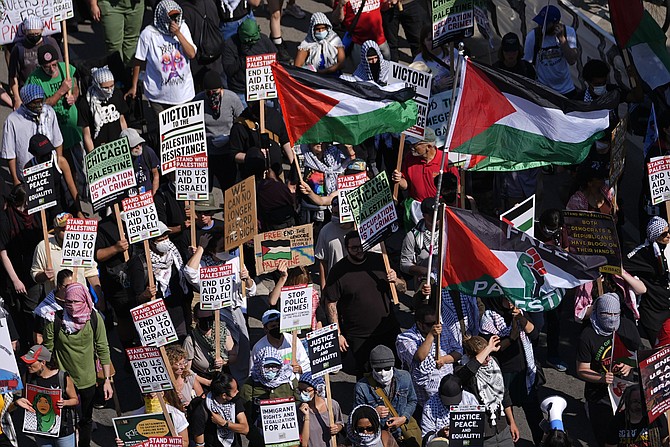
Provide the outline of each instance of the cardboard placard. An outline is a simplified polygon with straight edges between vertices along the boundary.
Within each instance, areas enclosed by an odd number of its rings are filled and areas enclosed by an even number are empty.
[[[169,390],[173,388],[165,363],[158,348],[142,346],[142,347],[126,348],[126,352],[137,382],[141,389],[142,393],[146,393]]]
[[[306,336],[308,347],[308,355],[310,359],[311,373],[313,377],[320,377],[332,372],[336,372],[342,369],[342,362],[339,343],[338,330],[338,325],[335,323],[308,333]]]
[[[425,127],[432,81],[432,74],[423,72],[409,67],[406,65],[395,62],[390,62],[391,68],[389,75],[388,83],[403,83],[408,87],[413,87],[415,92],[413,100],[417,103],[417,120],[415,125],[403,132],[407,135],[422,139],[424,132]]]
[[[662,202],[670,200],[670,156],[652,157],[647,165],[648,179],[652,203],[652,205],[656,205]]]
[[[428,106],[428,110],[426,122],[426,126],[430,128],[435,132],[436,138],[435,144],[439,147],[445,146],[448,133],[449,116],[451,109],[451,101],[453,94],[453,90],[451,87],[446,90],[431,95]]]
[[[207,154],[204,118],[204,101],[200,100],[172,107],[159,113],[160,148],[161,160],[161,174],[166,174],[176,169],[177,157],[182,156],[188,157],[200,154]]]
[[[257,274],[268,273],[277,269],[280,261],[284,260],[288,261],[288,267],[305,266],[314,264],[314,254],[312,224],[298,226],[262,233],[254,236],[254,244],[255,258]]]
[[[2,3],[2,7],[0,11],[2,15],[2,23],[0,26],[0,44],[9,44],[22,40],[24,36],[24,31],[21,25],[24,19],[30,15],[34,15],[40,18],[44,26],[42,33],[43,36],[52,35],[61,32],[60,21],[73,17],[73,9],[71,0],[42,0],[39,2],[27,2],[19,0],[7,0]]]
[[[431,4],[433,29],[432,33],[434,49],[448,42],[459,41],[474,35],[474,7],[473,0],[432,0]]]
[[[474,447],[483,446],[484,438],[485,421],[486,415],[484,406],[475,405],[469,406],[458,406],[451,406],[449,416],[450,420],[449,433],[449,445],[454,447],[469,446]]]
[[[0,393],[4,394],[23,389],[23,385],[21,379],[9,332],[7,318],[3,309],[0,308]]]
[[[229,188],[224,193],[225,212],[224,225],[224,245],[225,250],[231,250],[253,239],[257,232],[256,186],[253,175]]]
[[[112,419],[116,435],[116,437],[122,440],[124,447],[130,447],[141,443],[152,437],[164,437],[170,434],[167,422],[163,413],[155,413],[151,414],[145,414],[133,416],[125,416]]]
[[[350,205],[347,198],[346,192],[354,189],[366,182],[368,179],[366,171],[354,174],[348,174],[339,175],[337,179],[337,186],[339,202],[340,223],[353,222],[354,220]]]
[[[206,310],[215,310],[224,308],[232,305],[233,295],[235,293],[238,274],[234,270],[232,263],[226,263],[221,265],[205,267],[200,267],[199,271],[200,285],[200,301],[201,309]]]
[[[397,214],[386,172],[382,171],[381,173],[357,188],[346,193],[361,240],[364,252],[368,250],[384,240],[399,229]]]
[[[47,209],[57,204],[57,197],[55,187],[55,181],[53,171],[53,159],[46,162],[27,168],[22,171],[23,176],[26,187],[27,198],[26,207],[29,215],[38,212],[43,209]]]
[[[180,437],[153,437],[137,445],[139,447],[183,447],[183,439]]]
[[[622,257],[615,224],[611,215],[585,211],[563,210],[564,217],[563,240],[567,245],[566,247],[570,253],[578,255],[597,255],[604,256],[607,260],[607,264],[599,268],[601,272],[621,275]]]
[[[300,439],[298,427],[295,401],[293,397],[288,398],[268,399],[260,400],[260,408],[263,431],[264,442],[266,447],[292,447],[299,444]]]
[[[267,99],[277,98],[277,92],[274,79],[270,65],[276,61],[276,54],[273,53],[248,56],[246,58],[246,101],[253,101]]]
[[[177,200],[193,200],[200,201],[207,200],[209,195],[209,186],[208,163],[207,153],[190,156],[178,156],[176,163],[175,188]]]
[[[642,350],[638,352],[641,381],[642,387],[644,391],[644,397],[650,423],[670,409],[670,344],[650,350]]]
[[[61,397],[61,390],[42,387],[32,384],[26,384],[26,398],[31,404],[35,412],[24,411],[23,433],[27,433],[50,437],[58,437],[60,433],[61,419],[61,410],[57,404]]]
[[[123,216],[126,223],[127,237],[131,244],[156,237],[160,235],[160,231],[158,226],[159,221],[151,190],[147,192],[127,198],[122,200]]]
[[[138,306],[130,310],[137,331],[140,337],[143,346],[147,346],[160,347],[176,341],[178,338],[174,327],[164,302],[162,299],[157,299],[147,303]]]
[[[125,137],[105,144],[96,148],[85,156],[86,173],[93,207],[96,212],[113,202],[128,189],[136,186],[136,181],[128,139]]]
[[[280,298],[280,332],[290,332],[294,330],[311,329],[313,306],[312,298],[313,286],[309,285],[282,286]]]
[[[72,267],[91,267],[94,265],[95,251],[95,245],[97,234],[98,221],[94,219],[86,219],[70,218],[67,220],[62,247],[62,258],[61,265]]]
[[[621,119],[613,131],[611,138],[610,162],[609,185],[614,186],[623,173],[625,165],[626,151],[626,132],[628,121],[628,114],[625,117]]]

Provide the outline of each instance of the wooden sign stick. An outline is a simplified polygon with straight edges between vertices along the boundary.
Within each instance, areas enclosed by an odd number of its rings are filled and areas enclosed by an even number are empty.
[[[113,204],[116,219],[120,237],[120,240],[124,240],[126,239],[122,221],[119,207],[118,203]],[[127,249],[125,252],[124,250],[124,261],[128,263],[129,257]]]
[[[151,260],[150,252],[150,248],[148,240],[143,241],[145,253],[145,257],[147,264],[147,271],[149,286],[150,288],[154,288],[155,284],[153,272],[153,268]],[[152,296],[151,300],[154,300],[156,296],[155,292]]]
[[[326,388],[327,410],[328,408],[329,426],[334,425],[334,418],[332,404],[331,389],[330,382],[329,373],[326,373],[324,377],[325,381]],[[337,447],[337,440],[334,434],[331,438],[331,447]]]
[[[391,269],[387,251],[383,240],[380,244],[383,259],[385,267],[387,274]],[[389,284],[394,304],[398,304],[399,302],[395,283],[391,283]]]
[[[189,201],[190,213],[191,223],[190,227],[191,243],[191,247],[196,248],[197,247],[196,234],[196,217],[197,219],[195,208],[195,201]]]
[[[244,269],[245,267],[244,258],[244,254],[243,245],[239,245],[239,255],[240,271]],[[246,281],[242,280],[241,281],[241,293],[243,297],[246,297]]]
[[[43,237],[45,244],[45,252],[47,264],[47,269],[52,269],[53,267],[52,259],[51,254],[49,242],[48,227],[47,228],[46,214],[44,209],[40,210],[40,214],[42,225]]]
[[[298,364],[296,356],[297,347],[298,339],[298,331],[293,329],[292,334],[292,366],[297,366]]]
[[[156,393],[159,400],[163,414],[164,414],[170,432],[173,437],[177,437],[178,435],[174,426],[171,416],[170,416],[162,393]],[[171,367],[167,363],[166,368],[171,371]]]
[[[403,133],[401,133],[399,146],[398,157],[396,165],[396,169],[399,173],[401,171],[403,159],[404,152],[404,148],[406,135]],[[399,183],[395,183],[393,190],[393,200],[397,202],[398,201]]]
[[[221,342],[220,333],[220,310],[216,309],[214,312],[214,320],[215,342],[215,359],[221,358],[221,353],[220,346]]]

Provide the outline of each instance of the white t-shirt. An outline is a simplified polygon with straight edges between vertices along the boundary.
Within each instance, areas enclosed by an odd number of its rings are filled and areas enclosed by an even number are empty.
[[[545,35],[542,44],[541,48],[538,52],[534,65],[537,73],[537,78],[539,82],[563,94],[572,91],[575,87],[571,77],[569,65],[563,54],[558,38],[553,35]],[[533,63],[536,29],[532,29],[527,36],[525,42],[523,59],[529,62]],[[575,29],[569,26],[565,26],[566,39],[570,48],[577,48],[577,39]]]
[[[173,36],[167,36],[161,33],[153,26],[148,26],[141,32],[138,43],[135,58],[141,61],[146,61],[146,75],[143,83],[147,99],[154,102],[173,105],[182,104],[192,99],[195,95],[193,80],[190,67],[190,61],[184,53],[182,46],[177,38]],[[195,48],[188,26],[182,22],[180,30],[185,39]]]

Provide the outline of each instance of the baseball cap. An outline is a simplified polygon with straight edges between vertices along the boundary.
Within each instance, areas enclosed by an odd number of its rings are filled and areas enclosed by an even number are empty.
[[[39,134],[35,134],[30,138],[28,147],[29,153],[36,157],[46,155],[52,153],[55,149],[51,142],[45,135]]]
[[[167,233],[171,233],[171,231],[164,222],[160,221],[158,223],[158,229],[160,232],[159,236],[155,236],[158,237],[159,237],[166,234]]]
[[[561,15],[560,11],[555,5],[549,5],[542,8],[538,14],[538,15],[533,18],[533,21],[542,26],[545,21],[545,14],[546,16],[546,23],[548,24],[555,23],[560,21]]]
[[[27,364],[32,364],[38,361],[51,361],[51,352],[47,348],[42,345],[35,345],[30,348],[30,350],[20,358]]]
[[[37,55],[39,65],[44,65],[58,60],[59,59],[57,51],[52,45],[47,44],[39,47]]]
[[[420,206],[422,215],[423,214],[432,214],[434,211],[436,202],[434,197],[428,197],[422,201]]]
[[[439,397],[444,406],[459,405],[462,399],[462,390],[460,378],[452,374],[448,374],[441,379],[439,387]]]
[[[262,325],[264,326],[271,322],[280,320],[280,312],[274,309],[270,309],[265,312],[262,316]]]
[[[518,51],[522,48],[517,34],[511,32],[502,37],[501,47],[502,51]]]
[[[269,356],[264,358],[263,362],[263,366],[277,365],[280,366],[283,364],[281,359],[275,357]]]
[[[437,139],[436,135],[433,129],[426,127],[424,130],[424,136],[421,138],[414,137],[410,137],[406,140],[412,144],[425,143],[436,143]]]

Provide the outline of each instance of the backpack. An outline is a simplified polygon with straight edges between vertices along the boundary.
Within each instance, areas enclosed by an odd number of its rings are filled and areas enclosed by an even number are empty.
[[[224,42],[220,31],[217,24],[219,22],[214,22],[206,16],[206,12],[204,15],[191,3],[186,2],[182,4],[182,8],[194,11],[201,19],[200,28],[200,32],[198,36],[193,36],[195,44],[197,48],[197,62],[202,65],[207,65],[217,60],[221,55]],[[194,26],[194,31],[199,28]]]

